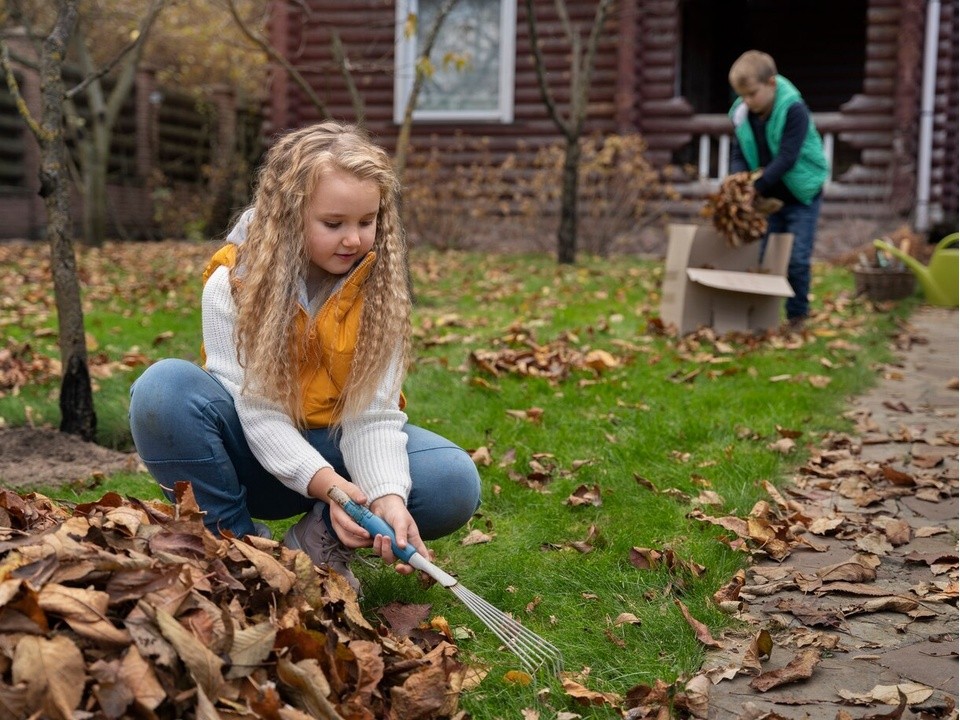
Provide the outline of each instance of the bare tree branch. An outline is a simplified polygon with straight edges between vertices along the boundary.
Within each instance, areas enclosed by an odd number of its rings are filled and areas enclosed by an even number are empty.
[[[394,162],[397,175],[402,179],[404,173],[412,128],[413,114],[425,79],[425,75],[420,68],[423,61],[428,61],[434,45],[444,21],[459,0],[446,0],[438,10],[433,23],[425,39],[422,51],[417,61],[414,82],[405,107],[404,116],[397,140]]]
[[[19,85],[12,67],[9,48],[5,40],[0,37],[0,64],[3,70],[8,88],[15,101],[18,111],[33,135],[41,142],[50,141],[52,137],[47,130],[33,116],[20,92]]]
[[[275,62],[282,66],[288,74],[325,119],[330,119],[331,116],[327,107],[300,72],[260,33],[252,29],[241,17],[238,11],[234,0],[227,0],[227,4],[232,17],[243,34],[255,44]]]
[[[589,91],[589,82],[594,66],[596,54],[602,29],[613,0],[600,0],[596,13],[590,36],[588,41],[586,54],[582,59],[580,70],[580,76],[585,80],[580,84],[577,106],[579,111],[575,119],[577,123],[577,134],[580,134],[586,114],[587,98]]]
[[[536,74],[541,97],[551,117],[556,125],[567,138],[571,137],[572,129],[560,114],[547,82],[545,64],[540,46],[533,0],[526,0],[527,18],[530,37],[531,49],[534,56]]]
[[[555,0],[555,8],[569,42],[573,43],[575,37],[577,37],[579,33],[574,28],[569,18],[566,6],[566,0]]]
[[[152,0],[146,15],[142,18],[138,31],[138,36],[133,44],[130,61],[124,64],[114,89],[110,96],[107,107],[107,111],[112,123],[118,115],[129,90],[132,84],[144,50],[146,38],[150,35],[150,31],[165,3],[165,0]]]
[[[114,58],[100,69],[85,76],[83,80],[66,93],[67,99],[72,99],[87,88],[90,84],[110,73],[123,59],[131,51],[137,50],[139,55],[142,51],[145,39],[149,33],[150,27],[156,18],[163,3],[161,0],[155,0],[141,23],[137,38],[120,50]],[[131,65],[136,66],[139,61],[134,61]]]
[[[356,124],[362,126],[365,121],[365,109],[363,100],[354,82],[349,61],[346,55],[338,32],[333,29],[331,39],[331,44],[334,56],[348,89],[355,115],[355,120]]]

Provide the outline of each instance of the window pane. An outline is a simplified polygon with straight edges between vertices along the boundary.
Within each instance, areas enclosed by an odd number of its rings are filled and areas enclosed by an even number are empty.
[[[417,109],[428,111],[465,110],[497,110],[499,106],[501,0],[460,0],[446,19],[431,53],[435,70],[433,75],[425,80]],[[442,0],[419,0],[418,47],[422,48]]]

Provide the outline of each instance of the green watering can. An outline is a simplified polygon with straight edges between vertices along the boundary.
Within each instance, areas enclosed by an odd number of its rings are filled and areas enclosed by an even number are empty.
[[[873,244],[878,249],[897,257],[912,271],[920,283],[927,303],[933,305],[948,307],[958,307],[960,303],[960,257],[957,244],[960,233],[953,233],[943,238],[937,245],[928,265],[924,266],[915,258],[882,240],[875,240]]]

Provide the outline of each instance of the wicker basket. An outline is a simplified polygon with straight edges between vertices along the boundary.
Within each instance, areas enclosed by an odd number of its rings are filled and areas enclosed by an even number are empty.
[[[913,294],[916,288],[916,278],[912,271],[906,270],[895,270],[883,268],[865,267],[860,266],[853,268],[857,296],[865,295],[873,301],[885,301],[903,299]]]

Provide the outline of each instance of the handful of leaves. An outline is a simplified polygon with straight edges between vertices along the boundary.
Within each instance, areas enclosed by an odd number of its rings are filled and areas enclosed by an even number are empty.
[[[761,170],[750,172],[742,172],[734,173],[724,178],[717,193],[709,195],[706,203],[699,214],[704,217],[711,218],[714,226],[720,234],[724,236],[729,246],[736,247],[762,239],[767,230],[767,216],[782,207],[782,201],[772,198],[764,198],[757,195],[753,182],[760,176]]]

